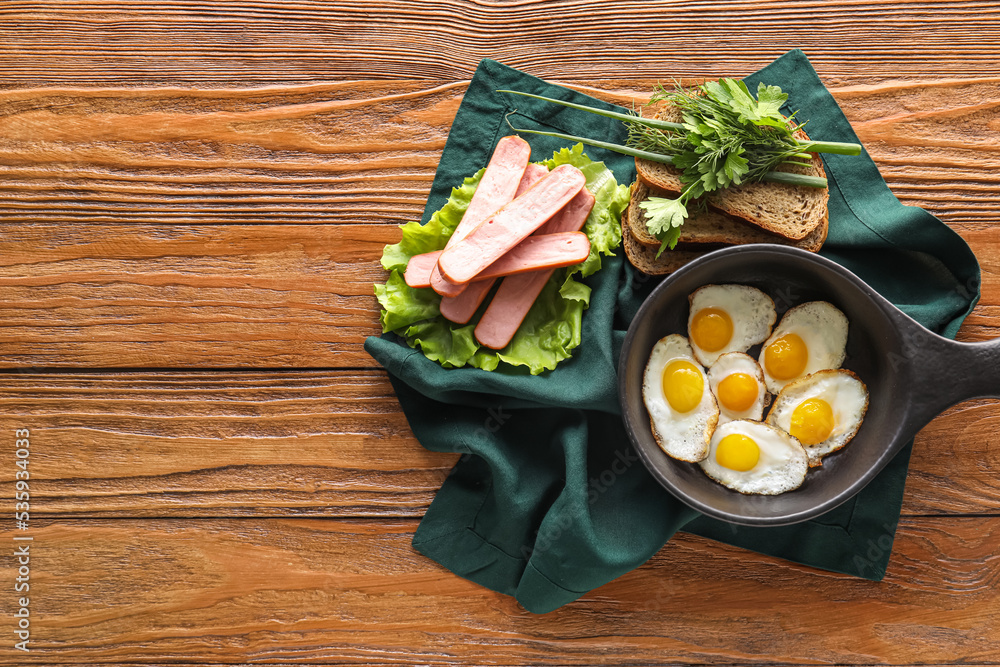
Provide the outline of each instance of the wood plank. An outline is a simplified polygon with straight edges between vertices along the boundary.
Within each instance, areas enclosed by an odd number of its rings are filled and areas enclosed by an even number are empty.
[[[949,410],[926,426],[916,437],[907,478],[903,509],[904,514],[915,515],[955,512],[960,513],[1000,512],[1000,483],[995,472],[1000,468],[1000,404],[994,401],[969,401]]]
[[[36,224],[0,227],[0,316],[5,324],[0,334],[1,366],[180,367],[297,367],[374,366],[374,361],[361,349],[365,336],[381,333],[373,284],[386,278],[378,262],[384,244],[398,241],[398,231],[391,227],[367,225],[319,226],[269,225],[219,227],[139,225],[119,226]]]
[[[270,2],[13,0],[0,9],[0,250],[0,364],[15,372],[31,366],[352,368],[324,372],[1,374],[0,434],[28,421],[43,440],[36,447],[40,514],[32,521],[35,664],[487,663],[494,664],[999,664],[998,517],[955,517],[998,513],[996,407],[977,401],[954,408],[920,433],[908,482],[904,520],[886,583],[872,584],[766,558],[682,535],[647,565],[553,615],[533,617],[505,598],[465,582],[413,553],[409,537],[455,457],[426,452],[413,440],[384,380],[359,345],[377,327],[370,283],[379,278],[378,252],[400,223],[419,216],[458,103],[479,57],[491,56],[545,77],[624,101],[659,78],[745,74],[792,46],[805,48],[903,203],[925,206],[966,237],[984,262],[984,299],[960,334],[968,341],[1000,333],[996,224],[1000,222],[1000,23],[997,3],[742,1],[727,4],[671,0],[567,0],[557,3],[284,0]],[[24,655],[1,643],[0,664],[24,665]],[[359,520],[296,520],[295,515],[363,517]]]
[[[376,362],[362,349],[364,337],[381,333],[372,285],[386,276],[378,262],[384,244],[399,241],[399,231],[386,225],[256,225],[252,226],[72,225],[37,223],[0,226],[0,368],[53,367],[132,367],[279,368],[374,367]],[[1000,238],[987,227],[961,230],[983,266],[983,298],[961,336],[968,340],[1000,337]]]
[[[391,1],[374,5],[358,0],[330,4],[315,0],[276,3],[163,0],[131,2],[23,1],[6,2],[0,18],[7,28],[0,55],[5,61],[5,86],[48,85],[67,83],[227,86],[239,82],[261,85],[336,79],[387,78],[467,78],[481,57],[491,56],[539,75],[580,78],[616,76],[625,71],[644,77],[717,75],[734,71],[754,71],[787,49],[801,47],[829,74],[846,75],[863,70],[871,81],[910,75],[969,76],[1000,72],[995,56],[999,30],[996,4],[985,0],[958,3],[874,1],[869,2],[745,1],[721,4],[660,0],[609,0],[550,3]]]
[[[434,84],[338,83],[231,91],[160,89],[34,89],[0,92],[0,221],[177,223],[262,223],[399,222],[420,217],[439,157],[466,84],[450,82]]]
[[[326,373],[148,373],[7,376],[0,391],[0,434],[27,427],[31,433],[31,483],[34,515],[137,516],[343,515],[348,516],[421,516],[459,455],[426,451],[413,437],[384,373],[370,371]],[[13,492],[13,476],[0,487]]]
[[[828,664],[995,664],[1000,651],[1000,563],[995,548],[1000,535],[1000,518],[904,520],[897,537],[886,580],[879,583],[814,570],[687,535],[679,535],[647,564],[553,613],[536,617],[512,601],[453,575],[411,550],[410,541],[415,521],[369,523],[338,520],[90,520],[34,522],[31,529],[31,653],[14,652],[9,641],[0,645],[0,659],[8,664],[130,662],[398,663],[555,664],[799,664],[804,661]],[[12,567],[5,562],[5,578],[13,579]]]
[[[360,348],[362,337],[378,332],[370,284],[383,276],[376,262],[382,245],[399,237],[392,224],[418,217],[464,84],[364,82],[232,91],[46,89],[5,91],[0,98],[0,314],[8,324],[0,337],[0,367],[92,366],[319,367],[372,365]],[[965,235],[987,269],[984,301],[968,324],[972,337],[994,336],[997,246],[990,229],[1000,218],[1000,164],[1000,124],[991,121],[1000,107],[998,79],[851,84],[834,90],[905,203],[925,206]],[[615,81],[599,95],[623,103],[649,90],[650,81]],[[381,127],[378,142],[371,139],[369,127]]]
[[[185,90],[173,88],[53,88],[0,90],[0,222],[207,224],[286,223],[397,224],[420,217],[451,124],[465,89],[466,81],[368,81],[228,90]],[[867,86],[860,75],[850,79],[826,76],[832,90],[894,191],[906,204],[926,207],[950,224],[980,227],[1000,222],[1000,79],[890,81]],[[593,79],[562,82],[626,106],[647,98],[655,79]]]
[[[377,371],[347,372],[215,373],[16,374],[4,376],[0,393],[0,434],[7,438],[19,427],[31,430],[32,515],[43,517],[266,517],[270,516],[421,517],[458,456],[427,451],[414,439],[384,373]],[[994,472],[1000,467],[1000,405],[980,400],[953,408],[921,431],[914,449],[903,507],[904,515],[1000,514],[1000,482]],[[14,497],[12,474],[0,481],[0,495]]]

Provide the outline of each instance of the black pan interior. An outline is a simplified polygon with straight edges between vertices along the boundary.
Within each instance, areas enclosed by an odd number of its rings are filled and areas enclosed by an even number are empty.
[[[671,275],[650,295],[631,324],[623,350],[619,371],[619,388],[625,425],[642,459],[655,477],[669,490],[696,509],[724,520],[747,525],[780,525],[802,521],[832,509],[855,494],[880,470],[899,446],[902,407],[895,402],[908,396],[900,384],[903,374],[898,362],[901,339],[884,301],[854,275],[828,260],[785,246],[757,245],[732,248],[712,253]],[[776,496],[749,496],[732,491],[710,480],[696,464],[680,462],[665,455],[653,439],[641,389],[645,364],[656,340],[674,332],[687,336],[688,295],[705,284],[736,283],[757,287],[774,298],[779,317],[791,307],[812,300],[827,300],[842,310],[850,321],[845,367],[857,373],[869,388],[869,409],[857,436],[842,450],[825,458],[822,467],[811,469],[800,489]],[[756,358],[759,346],[749,352]]]

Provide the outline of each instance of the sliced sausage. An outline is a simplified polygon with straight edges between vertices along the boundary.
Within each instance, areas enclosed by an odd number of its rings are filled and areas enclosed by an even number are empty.
[[[521,196],[524,192],[528,190],[549,173],[549,169],[542,164],[529,163],[526,168],[513,198]]]
[[[446,247],[452,246],[462,240],[477,227],[514,198],[529,163],[530,155],[530,145],[518,136],[508,136],[500,139],[462,219],[456,228]]]
[[[489,305],[474,330],[475,339],[481,344],[492,349],[500,350],[507,346],[520,326],[535,301],[553,273],[554,269],[540,271],[510,276],[504,279]]]
[[[500,139],[462,219],[445,246],[450,246],[462,240],[465,236],[499,209],[526,190],[549,172],[545,166],[529,164],[530,146],[522,138],[510,136]],[[457,296],[465,289],[464,285],[446,280],[436,265],[431,270],[429,286],[443,296]]]
[[[549,268],[558,268],[579,263],[587,259],[590,251],[590,243],[588,237],[583,232],[566,232],[556,234],[534,235],[524,240],[481,272],[473,283],[481,280]]]
[[[414,288],[425,288],[431,286],[431,275],[432,269],[436,266],[437,260],[442,251],[441,250],[412,256],[408,262],[404,274],[404,279],[407,285]]]
[[[595,197],[585,187],[561,210],[540,228],[534,232],[534,235],[542,235],[566,232],[574,232],[582,229],[595,203]]]
[[[467,287],[469,283],[454,283],[446,279],[442,274],[437,264],[436,260],[430,270],[428,278],[429,285],[432,289],[443,297],[454,297],[463,293]]]
[[[467,288],[459,296],[442,298],[439,308],[442,315],[451,321],[462,324],[468,322],[480,305],[494,283],[497,277],[549,268],[557,268],[583,262],[589,254],[590,242],[585,234],[578,232],[529,237],[486,269],[480,274],[481,278],[469,283]]]
[[[520,326],[535,301],[555,270],[550,269],[511,276],[504,279],[473,332],[479,343],[493,349],[502,349],[508,345]],[[561,219],[553,218],[552,223],[559,221],[560,228],[570,231],[582,229],[596,200],[585,188],[567,206],[564,213],[559,214]]]
[[[583,188],[586,179],[581,170],[567,164],[556,168],[521,196],[511,202],[457,243],[445,249],[437,263],[444,277],[455,283],[468,282],[484,269],[503,255],[546,222],[562,208]]]
[[[465,324],[470,320],[485,298],[496,281],[495,278],[468,283],[468,287],[459,295],[454,297],[443,297],[439,305],[440,312],[446,319],[459,324]]]

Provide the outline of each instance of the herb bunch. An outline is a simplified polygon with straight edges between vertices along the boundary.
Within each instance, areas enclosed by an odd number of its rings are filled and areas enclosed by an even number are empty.
[[[637,122],[627,122],[629,133],[626,145],[642,150],[669,155],[674,166],[681,170],[680,180],[685,186],[677,200],[653,197],[639,204],[647,214],[649,231],[662,242],[659,253],[676,245],[691,202],[710,192],[746,182],[759,182],[781,164],[810,165],[811,156],[803,152],[808,149],[795,139],[791,116],[786,119],[779,110],[788,97],[779,87],[759,83],[756,100],[744,82],[731,79],[708,82],[693,90],[677,85],[672,91],[658,85],[650,100],[651,105],[665,100],[681,111],[683,131],[669,133]]]
[[[786,118],[779,110],[789,97],[778,87],[759,83],[756,99],[743,81],[725,78],[690,88],[676,84],[672,91],[658,84],[648,104],[667,102],[680,110],[683,122],[677,123],[642,117],[637,112],[617,113],[515,91],[502,91],[535,98],[622,120],[629,131],[625,146],[558,133],[512,128],[516,131],[540,134],[581,142],[637,157],[670,164],[681,170],[682,193],[675,199],[652,197],[639,204],[647,214],[647,228],[661,243],[657,256],[666,248],[675,246],[691,207],[704,207],[701,197],[708,193],[740,184],[767,181],[826,188],[827,179],[776,169],[782,165],[810,166],[810,151],[858,155],[861,148],[858,144],[799,140],[795,138],[794,113]]]

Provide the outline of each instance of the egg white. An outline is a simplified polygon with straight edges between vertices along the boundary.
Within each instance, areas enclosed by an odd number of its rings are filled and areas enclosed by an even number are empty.
[[[772,299],[759,289],[744,285],[706,285],[689,294],[689,305],[688,334],[694,355],[704,366],[711,367],[721,355],[731,352],[745,352],[753,346],[767,339],[776,320],[776,310]],[[733,323],[733,334],[728,344],[719,350],[710,352],[700,348],[691,336],[691,327],[695,314],[706,308],[717,308],[727,313]]]
[[[719,410],[703,368],[694,357],[687,339],[679,334],[671,334],[658,341],[654,346],[645,370],[643,380],[643,399],[648,412],[654,437],[662,450],[671,457],[688,462],[698,462],[706,456],[710,439],[718,421]],[[687,360],[702,374],[704,388],[700,403],[689,412],[683,413],[674,410],[663,393],[662,380],[664,368],[675,360]]]
[[[868,390],[864,383],[851,371],[842,369],[820,371],[786,385],[776,399],[767,419],[767,423],[789,432],[793,412],[803,401],[814,398],[822,399],[831,406],[834,417],[834,427],[828,439],[815,445],[803,445],[811,467],[819,466],[823,457],[842,448],[855,436],[863,421],[868,405]]]
[[[789,309],[784,315],[778,325],[764,343],[759,356],[759,364],[763,371],[767,388],[772,394],[777,394],[789,383],[821,370],[838,369],[845,359],[848,330],[848,318],[838,309],[826,301],[812,301]],[[790,333],[797,334],[805,343],[808,353],[805,369],[798,376],[784,380],[777,379],[769,374],[765,361],[765,350],[776,340]]]
[[[708,476],[726,487],[744,494],[776,495],[798,488],[805,479],[808,468],[808,458],[801,444],[786,432],[764,423],[738,419],[719,426],[713,434],[708,455],[699,464]],[[722,439],[734,433],[745,435],[756,442],[760,451],[758,462],[752,469],[742,472],[723,467],[716,460],[716,451]]]
[[[744,353],[738,352],[731,352],[720,356],[712,366],[707,373],[711,390],[717,401],[720,413],[719,424],[739,419],[760,421],[769,395],[766,390],[763,373],[756,360]],[[744,373],[756,379],[758,386],[758,393],[754,403],[749,409],[741,412],[736,412],[727,408],[719,398],[718,385],[724,378],[735,373]]]

